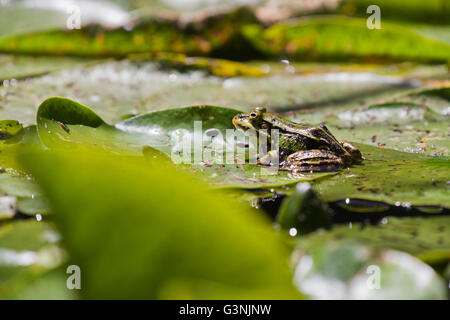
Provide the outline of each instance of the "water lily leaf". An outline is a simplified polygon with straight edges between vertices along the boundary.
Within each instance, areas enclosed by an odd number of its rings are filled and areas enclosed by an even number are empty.
[[[316,173],[290,173],[283,171],[279,171],[274,174],[265,168],[257,165],[246,164],[244,165],[194,165],[187,169],[202,178],[207,183],[211,185],[216,189],[248,189],[273,188],[294,184],[303,181],[316,181],[336,174],[332,172]]]
[[[23,198],[18,198],[17,209],[20,213],[29,215],[33,215],[33,216],[38,214],[42,215],[46,215],[50,213],[51,209],[47,199],[43,196],[35,196],[31,197],[27,197]]]
[[[0,190],[4,193],[12,196],[23,197],[32,197],[36,195],[40,195],[41,192],[38,186],[34,183],[32,179],[28,177],[18,176],[13,176],[7,173],[2,173],[4,174],[0,174]]]
[[[17,85],[19,79],[23,79],[29,77],[34,77],[48,73],[68,68],[79,67],[98,63],[98,60],[75,58],[75,57],[38,57],[15,55],[0,55],[0,80],[7,80],[2,84],[5,86],[11,86],[13,87]]]
[[[245,45],[248,41],[238,34],[242,26],[251,23],[259,23],[249,8],[239,8],[226,14],[217,16],[208,20],[202,28],[180,28],[178,22],[152,16],[143,18],[134,25],[126,25],[125,27],[105,28],[98,24],[93,24],[80,29],[66,30],[55,29],[15,35],[6,35],[0,39],[0,52],[52,55],[94,56],[101,57],[123,57],[130,53],[171,52],[183,53],[193,56],[210,54],[219,57],[228,55],[233,58],[253,53],[246,50],[234,50],[234,46]]]
[[[72,262],[79,265],[83,271],[83,286],[80,293],[86,298],[157,298],[168,283],[173,280],[199,278],[243,291],[250,290],[256,293],[253,297],[274,297],[299,298],[291,284],[291,276],[286,264],[287,254],[267,221],[257,214],[212,194],[191,176],[155,162],[150,169],[145,159],[95,154],[86,151],[73,154],[40,151],[22,154],[21,160],[39,181],[49,198],[57,225],[61,231]],[[61,175],[71,182],[71,188],[60,188]],[[170,191],[175,187],[184,191],[173,198]],[[214,296],[234,298],[227,293],[216,292]],[[124,251],[128,259],[122,259]],[[99,229],[99,223],[105,227]],[[264,238],[264,245],[259,241]]]
[[[68,290],[67,285],[67,279],[69,275],[61,268],[56,268],[43,273],[29,281],[25,285],[14,291],[8,293],[7,298],[13,300],[74,300],[79,298],[75,290]]]
[[[30,214],[36,214],[43,206],[37,202],[40,194],[40,191],[32,178],[28,176],[17,162],[16,158],[16,154],[24,144],[38,146],[40,143],[37,135],[36,126],[32,126],[21,129],[14,137],[0,142],[0,198],[2,203],[0,213],[5,218],[12,218],[18,210],[22,212],[19,207],[22,202],[27,203],[28,210],[25,210]],[[31,209],[34,205],[38,210],[33,213]],[[22,128],[21,124],[19,127]]]
[[[72,151],[87,148],[131,155],[142,155],[142,147],[152,147],[171,157],[174,162],[178,161],[178,156],[173,156],[177,151],[183,152],[185,144],[183,139],[188,138],[189,154],[185,168],[199,176],[214,187],[223,187],[256,188],[277,186],[322,178],[334,173],[304,174],[293,174],[286,172],[264,173],[264,168],[255,165],[240,163],[231,165],[226,159],[226,153],[235,151],[234,144],[230,152],[226,141],[226,129],[232,129],[234,134],[234,127],[231,120],[240,111],[233,109],[210,106],[196,106],[164,110],[142,115],[117,123],[114,127],[107,124],[91,110],[87,107],[67,99],[54,97],[48,99],[42,103],[38,111],[37,119],[39,136],[43,144],[51,148],[62,148]],[[223,144],[222,151],[214,155],[204,146]],[[199,150],[194,143],[191,150],[191,141],[195,134],[200,134],[202,145]],[[238,137],[244,137],[242,133],[237,133]],[[201,155],[199,159],[195,158],[197,154]],[[211,139],[219,139],[217,143]],[[245,149],[240,153],[245,155]],[[183,164],[185,159],[180,157]]]
[[[344,14],[353,14],[361,16],[366,16],[367,8],[371,5],[378,5],[382,10],[383,19],[413,21],[420,21],[428,23],[432,21],[437,24],[441,23],[445,24],[450,13],[450,8],[443,2],[439,0],[421,1],[410,1],[407,5],[401,0],[348,0],[341,3],[337,11]]]
[[[449,208],[450,204],[448,196],[448,157],[430,157],[380,148],[358,145],[365,159],[361,165],[353,166],[345,170],[340,174],[319,182],[313,186],[322,201],[329,202],[341,199],[352,198],[386,202],[391,204],[416,205],[439,205]]]
[[[160,53],[150,54],[139,54],[129,55],[128,58],[133,61],[143,61],[150,60],[157,61],[162,68],[169,69],[175,69],[180,71],[195,70],[203,70],[212,75],[220,77],[254,76],[263,76],[267,74],[260,68],[242,63],[222,59],[218,59],[199,57],[189,57],[183,54],[169,53]]]
[[[448,86],[438,88],[413,90],[375,100],[371,99],[362,107],[349,105],[345,107],[338,106],[321,108],[320,112],[313,110],[309,113],[298,113],[286,116],[294,121],[303,121],[313,123],[325,122],[332,132],[340,139],[412,153],[417,153],[438,156],[449,156],[450,144],[447,135],[449,124],[448,111],[450,98]]]
[[[381,124],[386,125],[397,125],[417,121],[435,121],[440,117],[435,112],[425,105],[421,105],[405,102],[394,102],[390,103],[387,103],[371,105],[367,107],[340,113],[338,115],[340,122],[345,124],[346,126],[351,127],[369,125],[377,125]]]
[[[377,249],[359,244],[353,241],[342,241],[338,242],[330,242],[325,246],[312,248],[307,254],[299,252],[295,255],[296,265],[295,283],[297,287],[315,299],[447,299],[447,293],[446,284],[430,266],[404,252],[387,249]]]
[[[65,259],[65,254],[56,244],[59,239],[59,235],[51,226],[44,222],[39,222],[31,220],[2,224],[0,227],[0,296],[3,299],[10,299],[19,292],[30,282],[47,272],[61,265]]]
[[[12,218],[15,215],[16,211],[16,198],[11,196],[0,196],[0,221]]]
[[[390,248],[402,251],[418,256],[424,255],[428,252],[432,252],[438,250],[445,250],[449,253],[450,243],[449,231],[450,229],[450,221],[449,217],[442,216],[440,217],[428,217],[400,218],[390,217],[384,220],[383,223],[376,226],[367,226],[363,227],[358,224],[352,224],[352,226],[336,226],[330,231],[313,233],[299,240],[298,245],[301,250],[308,250],[313,247],[319,247],[328,243],[329,241],[343,239],[353,239],[381,248]]]
[[[277,214],[276,220],[280,227],[290,231],[291,236],[297,235],[299,230],[304,234],[311,232],[319,228],[326,228],[331,225],[331,221],[329,213],[326,206],[317,199],[317,197],[312,190],[311,185],[307,183],[298,183],[291,195],[284,200]]]
[[[270,56],[277,57],[285,55],[293,59],[330,60],[340,60],[364,58],[383,59],[402,61],[446,62],[450,54],[450,44],[427,38],[400,25],[383,22],[383,28],[374,32],[366,27],[366,19],[327,16],[325,17],[309,17],[294,21],[280,23],[264,30],[259,26],[246,26],[243,32],[249,41],[258,49]],[[421,42],[420,46],[414,45]]]
[[[67,20],[67,15],[63,12],[59,12],[51,10],[42,10],[35,8],[34,9],[15,6],[10,6],[2,5],[2,9],[0,12],[0,36],[2,37],[15,35],[23,33],[34,32],[56,28],[64,26]]]

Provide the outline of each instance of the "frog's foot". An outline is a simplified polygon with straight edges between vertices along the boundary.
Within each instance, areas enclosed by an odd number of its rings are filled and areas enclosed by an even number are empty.
[[[349,159],[349,162],[354,163],[359,163],[363,161],[364,159],[359,149],[351,144],[345,141],[339,141],[340,143],[350,155],[351,157],[351,159]]]
[[[274,150],[270,151],[265,155],[258,160],[258,164],[263,165],[271,166],[272,165],[278,165],[279,163],[279,155],[277,150]]]
[[[337,156],[333,153],[327,150],[317,149],[312,150],[308,150],[296,152],[288,156],[285,161],[280,164],[280,170],[306,172],[332,171],[346,166],[342,158]]]

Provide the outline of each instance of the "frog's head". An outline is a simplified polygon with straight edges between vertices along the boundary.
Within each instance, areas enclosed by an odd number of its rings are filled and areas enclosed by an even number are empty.
[[[244,113],[236,115],[232,120],[233,125],[238,129],[245,132],[248,130],[253,130],[257,132],[262,128],[263,122],[263,114],[268,111],[263,107],[257,107],[249,113]]]

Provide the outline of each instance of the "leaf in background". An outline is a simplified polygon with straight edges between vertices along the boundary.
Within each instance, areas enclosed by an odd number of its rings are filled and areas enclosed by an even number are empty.
[[[8,6],[2,4],[0,12],[0,37],[4,37],[33,32],[57,28],[64,26],[67,20],[67,16],[66,13],[47,10],[43,10]]]
[[[16,86],[18,83],[18,79],[22,79],[28,77],[33,77],[60,70],[77,67],[80,67],[92,64],[98,63],[100,60],[92,60],[69,57],[39,57],[15,55],[0,55],[0,80],[8,80],[8,82],[4,82],[4,85],[9,86]]]
[[[116,298],[138,299],[160,297],[164,288],[175,280],[187,281],[197,278],[231,288],[237,293],[213,291],[211,295],[205,290],[197,298],[220,297],[228,299],[239,296],[249,290],[253,292],[252,298],[299,298],[292,288],[291,277],[287,267],[287,254],[267,222],[255,213],[247,210],[234,203],[226,202],[218,195],[213,195],[191,177],[182,172],[154,163],[150,169],[143,159],[114,156],[101,156],[86,152],[67,154],[51,152],[37,152],[22,155],[21,160],[34,174],[47,194],[55,211],[54,215],[73,263],[80,265],[83,276],[82,297],[99,299]],[[61,177],[70,182],[70,188],[61,188]],[[168,296],[177,296],[175,291]],[[163,293],[167,298],[167,289]]]
[[[59,241],[59,235],[51,226],[44,222],[39,222],[31,220],[19,221],[12,223],[5,223],[0,226],[0,299],[12,299],[28,284],[49,271],[59,267],[65,259],[65,254],[60,247],[55,244]],[[46,296],[43,291],[42,299]]]
[[[66,55],[95,57],[123,57],[131,53],[170,52],[182,53],[192,56],[202,56],[210,54],[219,58],[225,56],[229,59],[246,57],[250,52],[241,47],[248,43],[239,33],[243,25],[259,22],[248,8],[238,8],[225,14],[221,14],[208,19],[201,28],[192,26],[181,28],[177,21],[153,16],[143,18],[135,25],[129,24],[113,29],[105,28],[98,24],[93,24],[80,29],[68,30],[55,29],[2,37],[0,41],[0,52],[7,53],[18,53],[52,55]]]
[[[383,19],[402,20],[409,21],[424,22],[430,24],[443,24],[448,23],[448,17],[450,14],[450,7],[445,0],[431,0],[427,1],[415,0],[409,0],[407,4],[402,0],[347,0],[341,2],[337,12],[345,14],[351,14],[367,17],[367,8],[371,5],[376,5],[381,7]]]
[[[450,217],[426,217],[400,218],[390,217],[383,220],[382,223],[376,226],[366,226],[362,229],[360,224],[345,225],[337,226],[330,230],[325,232],[321,231],[310,234],[300,239],[297,244],[299,250],[308,252],[316,248],[325,247],[329,242],[347,239],[351,239],[378,248],[389,248],[406,252],[415,256],[427,263],[436,266],[450,263]]]
[[[431,267],[406,253],[388,249],[376,249],[369,246],[364,246],[353,241],[342,241],[338,242],[330,242],[325,246],[315,247],[306,254],[297,250],[295,259],[296,267],[295,282],[298,288],[315,299],[447,299],[447,290],[445,282],[441,279]]]
[[[285,55],[292,59],[301,60],[308,59],[312,60],[335,61],[354,59],[365,60],[410,61],[433,62],[447,62],[450,55],[450,45],[443,42],[425,37],[402,26],[391,23],[383,23],[382,29],[376,30],[371,30],[366,27],[366,19],[353,18],[334,16],[326,16],[324,17],[307,17],[296,21],[282,22],[264,30],[259,26],[248,26],[244,28],[243,33],[254,46],[271,57],[279,57]]]
[[[0,174],[0,187],[1,191],[9,195],[20,197],[31,197],[36,196],[41,194],[41,192],[37,185],[28,177],[17,176],[13,176],[7,173],[2,173],[4,174]]]
[[[57,1],[47,0],[41,0],[37,2],[31,1],[9,1],[2,3],[0,14],[0,36],[2,37],[27,33],[40,32],[57,29],[65,29],[71,27],[71,24],[76,21],[73,14],[78,13],[77,8],[81,13],[80,26],[84,26],[92,24],[99,24],[106,28],[117,27],[124,26],[129,23],[131,18],[126,9],[132,9],[127,0],[120,0],[120,6],[117,1],[79,1],[75,4],[69,3],[61,3]],[[78,27],[75,23],[73,26]]]
[[[0,196],[0,221],[8,219],[11,219],[16,213],[16,198],[11,196]]]
[[[404,92],[414,87],[414,83],[401,78],[370,73],[342,72],[337,71],[323,74],[304,74],[302,65],[288,65],[279,63],[284,71],[265,77],[234,77],[226,79],[208,76],[199,71],[181,73],[174,70],[164,71],[158,70],[157,64],[142,62],[138,63],[124,60],[70,69],[23,81],[19,81],[7,87],[0,87],[0,102],[4,103],[4,108],[0,108],[0,118],[20,120],[24,125],[35,124],[35,114],[36,106],[49,97],[56,96],[69,97],[93,108],[106,122],[113,123],[121,121],[124,114],[143,114],[148,112],[189,105],[214,105],[227,106],[247,111],[261,105],[267,106],[271,112],[280,112],[307,109],[321,110],[325,107],[338,105],[347,110],[353,107],[360,107],[362,98],[367,102],[400,92]],[[275,70],[275,65],[259,65],[259,68]]]
[[[325,122],[338,139],[351,141],[405,152],[439,156],[448,156],[450,148],[450,143],[447,136],[448,129],[450,124],[449,109],[450,96],[448,86],[411,90],[399,94],[387,96],[383,98],[365,97],[364,106],[357,106],[350,104],[346,106],[339,104],[334,106],[321,108],[320,112],[313,110],[308,113],[295,113],[286,116],[293,121],[301,121],[313,123]]]
[[[173,69],[181,71],[181,72],[191,70],[200,70],[205,71],[209,74],[221,77],[227,77],[248,76],[257,77],[267,75],[267,72],[265,72],[260,68],[242,63],[228,60],[199,57],[189,57],[183,54],[157,52],[153,54],[137,54],[129,55],[128,58],[132,61],[157,61],[160,66],[164,69]]]

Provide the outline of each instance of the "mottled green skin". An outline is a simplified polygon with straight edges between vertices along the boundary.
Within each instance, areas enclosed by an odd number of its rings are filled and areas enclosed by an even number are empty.
[[[295,123],[270,113],[267,113],[265,108],[257,108],[247,114],[242,114],[236,115],[233,119],[233,123],[236,128],[245,131],[253,131],[260,136],[267,136],[269,145],[271,141],[270,132],[274,129],[279,130],[279,152],[280,168],[283,170],[302,171],[316,171],[331,170],[362,161],[362,156],[358,149],[351,145],[345,142],[339,142],[324,125],[314,126],[302,123]],[[266,164],[271,162],[263,157],[261,163]],[[273,157],[273,154],[269,153],[266,157]]]

